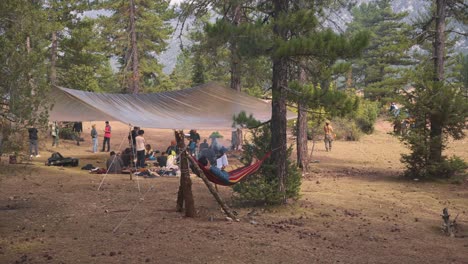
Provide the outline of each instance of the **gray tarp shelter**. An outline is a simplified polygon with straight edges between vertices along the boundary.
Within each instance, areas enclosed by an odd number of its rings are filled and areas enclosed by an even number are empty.
[[[58,87],[53,90],[52,94],[54,105],[49,114],[52,121],[101,121],[105,120],[116,121],[147,128],[180,129],[227,129],[231,127],[233,122],[233,116],[243,111],[254,116],[258,120],[264,122],[271,119],[271,104],[241,92],[227,88],[215,83],[209,83],[203,85],[181,90],[147,94],[117,94],[89,92]],[[288,119],[294,118],[294,114],[288,111]]]

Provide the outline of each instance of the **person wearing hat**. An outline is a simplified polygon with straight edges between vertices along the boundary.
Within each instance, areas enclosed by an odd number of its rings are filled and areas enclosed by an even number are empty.
[[[104,153],[106,144],[107,144],[107,152],[111,151],[110,150],[110,146],[111,130],[111,126],[109,125],[109,121],[105,121],[106,127],[105,125],[104,134],[104,140],[103,142],[102,153],[103,151]]]
[[[327,121],[325,124],[324,129],[325,137],[324,139],[326,151],[331,151],[332,146],[332,142],[334,139],[333,129],[329,122]]]

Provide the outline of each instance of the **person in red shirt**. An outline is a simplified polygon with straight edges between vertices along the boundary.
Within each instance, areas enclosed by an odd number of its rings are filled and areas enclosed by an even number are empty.
[[[103,143],[102,152],[106,151],[105,150],[106,142],[107,144],[107,152],[111,151],[110,150],[110,146],[111,130],[111,126],[109,125],[109,121],[106,121],[105,124],[106,124],[104,132],[104,139]]]

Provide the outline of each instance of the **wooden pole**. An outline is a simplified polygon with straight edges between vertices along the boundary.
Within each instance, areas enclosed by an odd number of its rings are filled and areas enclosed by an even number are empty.
[[[187,152],[185,150],[184,134],[182,130],[178,131],[175,131],[175,136],[177,143],[178,148],[180,152],[180,164],[181,176],[176,208],[178,212],[182,212],[184,203],[185,203],[185,213],[186,217],[195,217],[196,215],[194,200],[192,190],[192,183],[190,177],[188,162]]]
[[[223,200],[213,186],[204,173],[200,168],[197,163],[193,162],[192,163],[193,165],[198,174],[204,182],[207,187],[216,200],[228,217],[229,217],[236,221],[240,220],[234,215],[229,207]]]

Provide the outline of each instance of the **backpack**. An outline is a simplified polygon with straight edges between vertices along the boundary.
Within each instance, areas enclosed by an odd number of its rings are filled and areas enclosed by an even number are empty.
[[[49,166],[70,166],[74,167],[78,166],[79,162],[79,159],[75,158],[67,157],[63,157],[59,152],[55,152],[50,156],[52,157],[48,158],[46,165]]]

